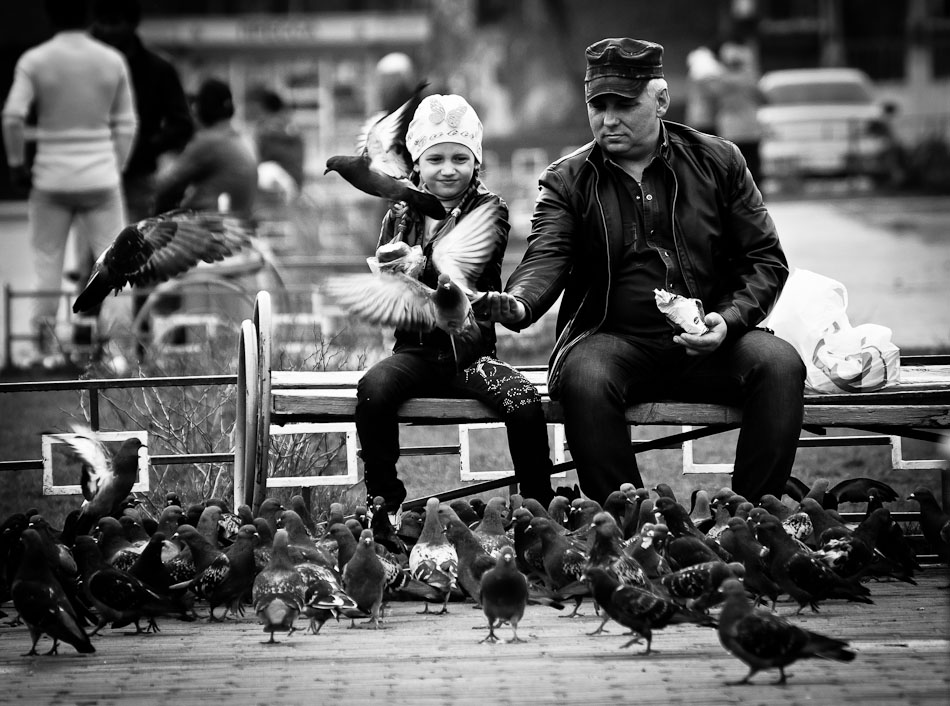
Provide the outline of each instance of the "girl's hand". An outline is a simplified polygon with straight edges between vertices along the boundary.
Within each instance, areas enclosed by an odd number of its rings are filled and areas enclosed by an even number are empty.
[[[392,219],[396,219],[401,218],[405,214],[408,209],[408,204],[404,201],[397,201],[393,202],[389,210],[390,215]]]
[[[674,342],[684,346],[688,355],[708,355],[717,349],[726,338],[727,330],[727,324],[720,314],[713,312],[705,315],[704,321],[709,330],[705,333],[700,335],[683,333],[673,337]]]

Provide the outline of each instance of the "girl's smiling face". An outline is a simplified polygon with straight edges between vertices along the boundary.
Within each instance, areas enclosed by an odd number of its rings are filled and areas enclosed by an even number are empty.
[[[477,164],[472,151],[466,146],[456,143],[447,142],[433,145],[425,150],[420,156],[418,162],[421,183],[430,192],[440,199],[447,200],[460,196],[471,183]]]

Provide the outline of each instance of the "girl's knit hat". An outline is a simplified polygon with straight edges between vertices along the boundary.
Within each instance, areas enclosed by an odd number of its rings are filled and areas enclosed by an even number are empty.
[[[422,153],[432,145],[451,142],[460,144],[469,148],[478,163],[482,162],[482,144],[483,126],[474,110],[464,98],[453,94],[445,95],[435,94],[425,97],[416,109],[407,131],[406,144],[413,161],[417,161]]]

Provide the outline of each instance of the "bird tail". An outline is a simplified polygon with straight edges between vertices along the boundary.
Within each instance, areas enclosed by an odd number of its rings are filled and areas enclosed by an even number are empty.
[[[562,610],[565,608],[565,604],[552,597],[540,594],[533,591],[529,591],[528,603],[534,605],[542,605],[553,608],[557,610]]]
[[[678,606],[676,615],[670,623],[690,623],[705,627],[717,628],[719,624],[717,620],[707,613],[690,607]]]
[[[438,602],[444,600],[445,592],[440,590],[435,587],[411,577],[407,572],[405,581],[395,590],[397,590],[417,599]]]
[[[828,597],[833,598],[842,598],[850,602],[858,602],[868,604],[874,604],[874,602],[870,597],[870,589],[866,586],[855,580],[846,580]]]
[[[81,313],[89,311],[93,309],[104,301],[109,294],[113,287],[102,272],[96,272],[90,279],[86,286],[78,296],[72,307],[73,313]]]
[[[850,644],[845,641],[829,637],[816,633],[809,632],[809,639],[804,648],[806,652],[820,658],[836,661],[845,662],[853,661],[856,657],[856,653],[848,648]]]

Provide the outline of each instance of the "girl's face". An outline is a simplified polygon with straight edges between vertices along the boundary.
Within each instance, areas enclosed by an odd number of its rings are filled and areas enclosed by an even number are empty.
[[[476,166],[476,161],[472,152],[468,147],[455,143],[440,143],[427,148],[420,156],[418,162],[421,185],[440,199],[447,200],[461,195],[472,181]]]

